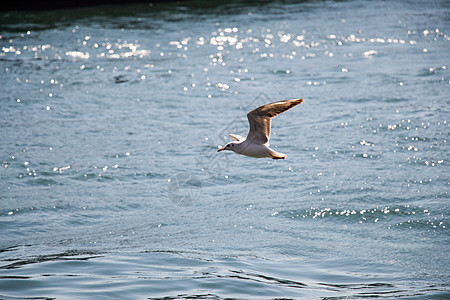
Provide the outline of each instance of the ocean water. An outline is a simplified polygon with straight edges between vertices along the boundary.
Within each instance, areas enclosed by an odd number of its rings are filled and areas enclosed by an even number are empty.
[[[38,12],[1,12],[0,20],[0,299],[206,299],[235,298],[360,299],[365,298],[446,299],[450,297],[449,177],[450,55],[450,8],[447,1],[369,1],[193,2],[143,4]],[[257,106],[274,100],[303,98],[305,102],[275,118],[272,123],[271,147],[288,155],[285,161],[252,158],[216,151],[229,140],[228,133],[247,135],[246,113]]]

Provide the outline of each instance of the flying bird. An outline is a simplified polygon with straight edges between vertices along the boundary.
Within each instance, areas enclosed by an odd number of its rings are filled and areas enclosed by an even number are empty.
[[[297,99],[293,100],[284,100],[263,105],[249,112],[247,115],[250,127],[249,132],[246,138],[235,134],[228,134],[234,141],[228,143],[217,151],[229,150],[239,154],[257,158],[286,159],[286,155],[275,151],[269,147],[270,132],[271,126],[271,119],[276,116],[297,105],[303,102],[303,99]]]

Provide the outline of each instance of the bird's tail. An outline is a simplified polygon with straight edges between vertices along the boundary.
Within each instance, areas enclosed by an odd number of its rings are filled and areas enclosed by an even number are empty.
[[[286,159],[287,155],[282,153],[277,152],[271,149],[269,150],[271,150],[270,155],[272,159]]]

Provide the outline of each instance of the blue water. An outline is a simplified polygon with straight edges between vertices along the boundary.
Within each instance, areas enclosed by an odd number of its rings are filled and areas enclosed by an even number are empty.
[[[375,1],[237,2],[215,3],[190,2],[76,9],[48,12],[2,12],[0,16],[0,298],[108,299],[179,298],[293,298],[312,299],[411,298],[442,299],[450,297],[449,258],[449,210],[450,22],[448,1]],[[271,147],[288,155],[285,161],[252,158],[215,151],[229,140],[228,133],[247,135],[247,111],[274,100],[304,98],[305,102],[272,120]]]

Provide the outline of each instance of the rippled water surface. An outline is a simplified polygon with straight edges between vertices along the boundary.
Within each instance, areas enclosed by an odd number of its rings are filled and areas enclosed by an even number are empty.
[[[0,298],[54,298],[61,299],[112,298],[310,298],[449,298],[449,210],[450,22],[448,1],[367,1],[243,2],[204,3],[198,2],[105,7],[30,13],[0,13]],[[257,159],[215,151],[229,140],[228,133],[247,135],[246,112],[261,104],[291,98],[304,98],[304,103],[273,119],[271,146],[288,156],[286,161]]]

